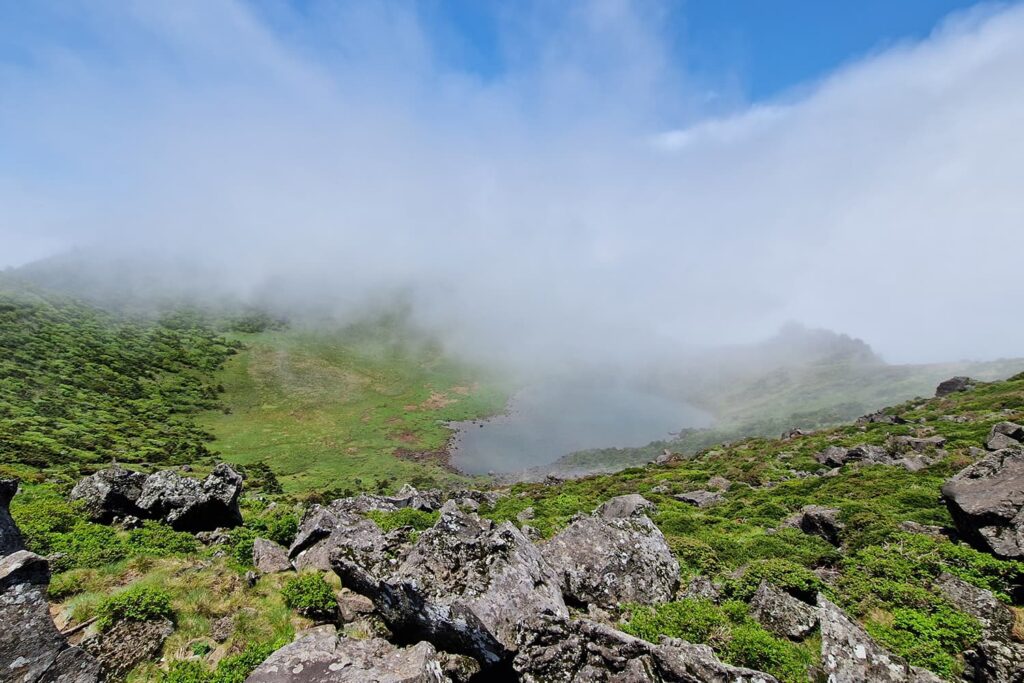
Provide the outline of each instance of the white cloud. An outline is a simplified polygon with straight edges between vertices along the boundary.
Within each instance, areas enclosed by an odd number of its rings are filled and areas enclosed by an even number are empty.
[[[28,65],[0,67],[0,146],[13,152],[0,160],[0,234],[9,246],[0,263],[36,255],[27,245],[101,242],[185,252],[218,265],[234,285],[249,292],[273,275],[317,282],[329,297],[400,283],[414,286],[426,316],[445,325],[460,344],[502,352],[620,358],[682,345],[750,339],[792,318],[862,336],[894,360],[1020,355],[1023,322],[1011,309],[1024,293],[1017,262],[1024,246],[1024,209],[1020,189],[1024,110],[1024,8],[969,14],[919,44],[899,46],[842,69],[794,101],[759,106],[722,118],[694,119],[707,96],[670,64],[653,5],[599,1],[566,13],[506,17],[504,39],[511,69],[488,82],[441,66],[428,29],[404,4],[370,3],[272,22],[235,2],[113,5],[69,19],[104,47],[97,52],[40,39]]]

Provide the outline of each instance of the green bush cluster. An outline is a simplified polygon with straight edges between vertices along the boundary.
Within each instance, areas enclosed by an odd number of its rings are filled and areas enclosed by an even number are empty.
[[[312,619],[332,619],[337,613],[337,600],[333,589],[320,572],[306,572],[288,580],[282,591],[282,596],[287,606],[294,609],[302,615]]]
[[[175,531],[171,527],[148,519],[141,527],[127,532],[111,527],[86,521],[85,513],[80,504],[70,501],[53,486],[44,485],[26,488],[11,502],[11,514],[21,530],[27,548],[40,555],[52,556],[51,567],[55,573],[77,568],[95,568],[140,555],[163,556],[194,553],[199,548],[195,538],[188,533]]]
[[[824,588],[821,579],[808,569],[789,560],[780,558],[759,560],[752,563],[736,577],[731,577],[725,581],[723,587],[725,594],[733,598],[748,601],[752,598],[762,581],[766,581],[792,594],[808,601],[813,601],[817,592]]]
[[[161,683],[243,683],[252,672],[276,650],[286,644],[285,642],[263,643],[248,643],[243,651],[237,654],[227,656],[219,662],[216,668],[212,670],[200,661],[190,660],[180,660],[173,662],[167,671],[162,673]]]
[[[403,527],[411,527],[416,531],[421,531],[431,528],[436,522],[439,517],[439,512],[428,512],[410,508],[402,508],[395,511],[369,511],[366,516],[373,520],[384,533]]]
[[[0,461],[42,468],[108,462],[113,458],[126,462],[183,463],[209,456],[208,436],[187,416],[217,405],[217,388],[211,384],[212,373],[236,350],[201,321],[126,319],[57,295],[0,284]]]
[[[746,604],[738,601],[726,601],[720,606],[708,600],[698,599],[686,599],[655,606],[632,606],[630,620],[620,626],[626,632],[656,644],[663,635],[712,646],[726,662],[767,672],[787,683],[806,683],[813,658],[808,650],[772,635],[749,617]]]
[[[137,584],[110,596],[102,601],[97,608],[98,624],[100,630],[106,630],[121,621],[148,621],[163,618],[173,619],[174,614],[169,593],[165,591],[145,585]]]

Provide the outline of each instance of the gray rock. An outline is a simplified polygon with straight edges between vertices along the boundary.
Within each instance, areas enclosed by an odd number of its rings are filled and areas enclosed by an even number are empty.
[[[946,438],[939,435],[927,437],[919,437],[902,435],[892,437],[891,442],[895,450],[900,453],[911,452],[924,453],[931,452],[943,447],[946,443]]]
[[[338,635],[333,626],[322,626],[299,634],[296,640],[275,652],[249,675],[245,683],[449,683],[454,680],[443,672],[447,662],[430,643],[424,642],[408,647],[400,648],[380,638],[356,639]]]
[[[17,479],[0,479],[0,557],[5,556],[14,552],[24,549],[23,539],[19,530],[10,514],[9,509],[10,502],[17,491],[19,483]]]
[[[569,620],[548,615],[535,615],[524,621],[517,639],[518,652],[514,658],[513,667],[523,683],[770,683],[778,683],[775,678],[767,674],[722,663],[708,646],[691,644],[677,639],[665,638],[657,645],[633,637],[607,626],[587,620]]]
[[[816,460],[820,463],[832,467],[839,467],[845,464],[848,448],[837,446],[829,446],[824,450],[815,455]]]
[[[519,512],[516,516],[516,520],[521,523],[525,523],[535,518],[535,509],[531,506],[526,508]]]
[[[936,387],[935,397],[943,397],[954,393],[972,390],[976,385],[975,381],[968,377],[964,376],[956,376],[942,382]]]
[[[723,494],[719,492],[715,492],[704,490],[697,490],[675,495],[675,499],[695,506],[701,508],[708,507],[717,503],[723,499]]]
[[[328,506],[313,505],[307,510],[300,524],[297,535],[288,552],[289,557],[298,571],[311,569],[331,571],[331,553],[335,548],[344,547],[356,557],[362,566],[372,567],[374,571],[384,571],[378,566],[386,562],[394,544],[392,540],[385,536],[374,522],[353,512],[345,500],[331,502]]]
[[[514,652],[516,626],[529,616],[545,613],[568,617],[557,575],[533,544],[510,522],[499,525],[459,510],[453,501],[447,502],[436,525],[420,534],[415,543],[403,552],[400,565],[385,576],[380,573],[383,566],[343,545],[332,552],[332,564],[345,586],[371,598],[383,619],[393,631],[427,640],[448,651],[472,656],[487,668],[510,658]]]
[[[1013,612],[990,592],[967,583],[959,578],[943,573],[934,584],[949,602],[958,609],[978,619],[983,629],[983,639],[964,652],[965,670],[963,680],[979,683],[1024,683],[1024,644],[1014,641],[1012,632],[1015,618]]]
[[[816,505],[808,505],[782,522],[780,526],[799,529],[805,533],[819,536],[832,545],[839,546],[841,542],[841,534],[845,526],[839,519],[840,510]]]
[[[242,524],[242,519],[238,504],[242,489],[242,477],[228,465],[221,463],[202,481],[183,476],[172,470],[160,471],[147,477],[137,502],[143,516],[161,520],[178,530],[191,531],[208,531],[223,527],[230,528]]]
[[[861,417],[856,420],[856,424],[860,425],[869,424],[905,424],[907,420],[897,415],[887,414],[883,411],[878,411]]]
[[[726,478],[718,475],[714,475],[708,480],[707,485],[709,489],[721,491],[726,491],[732,486],[732,482]]]
[[[661,531],[646,516],[639,513],[623,518],[610,518],[600,515],[609,511],[603,506],[593,515],[577,519],[542,546],[541,553],[561,578],[563,595],[569,603],[593,605],[610,609],[627,602],[650,604],[671,601],[678,585],[679,567]]]
[[[375,609],[373,602],[365,596],[349,591],[345,591],[337,598],[339,619],[344,623],[351,622],[373,613]]]
[[[55,626],[50,615],[46,594],[50,575],[46,560],[26,550],[19,550],[0,559],[0,675],[3,681],[13,683],[96,683],[100,678],[100,667],[95,659],[80,648],[71,646]]]
[[[820,593],[817,598],[822,642],[821,649],[822,666],[831,683],[941,683],[942,679],[926,670],[911,666],[902,658],[886,650],[872,640],[866,631],[847,617],[841,610]]]
[[[681,599],[690,599],[709,600],[717,603],[720,598],[720,591],[707,577],[701,576],[696,576],[691,580],[687,586],[680,591],[678,597]]]
[[[1003,559],[1024,559],[1024,447],[993,452],[958,473],[943,485],[942,494],[961,537],[977,548],[990,552]]]
[[[611,498],[599,506],[595,512],[599,516],[607,519],[620,518],[626,518],[645,515],[655,508],[655,504],[638,494],[629,494]]]
[[[263,538],[256,538],[253,544],[253,566],[260,572],[264,574],[278,573],[292,570],[292,566],[286,549],[274,542]]]
[[[88,637],[82,641],[81,646],[97,659],[100,665],[103,676],[107,679],[120,680],[140,663],[158,656],[166,640],[174,631],[174,625],[167,619],[150,621],[120,621],[108,630]]]
[[[145,516],[137,503],[147,478],[145,474],[115,466],[97,472],[79,481],[72,490],[70,496],[72,500],[82,501],[88,514],[93,521],[110,524],[116,517]]]
[[[796,640],[800,640],[808,636],[818,625],[818,611],[816,607],[811,606],[763,580],[750,603],[751,614],[768,630],[778,636]]]
[[[1024,439],[1024,427],[1018,424],[1011,422],[1005,421],[993,425],[987,438],[985,444],[986,448],[991,451],[1022,446]]]
[[[235,628],[234,615],[226,615],[215,620],[211,626],[210,636],[219,643],[226,641],[234,632]]]

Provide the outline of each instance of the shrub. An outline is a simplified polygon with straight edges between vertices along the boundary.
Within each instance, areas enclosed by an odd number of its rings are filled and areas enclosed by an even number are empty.
[[[765,580],[784,590],[807,600],[811,600],[822,587],[822,582],[813,572],[789,560],[777,558],[752,562],[739,577],[727,580],[724,586],[726,594],[734,598],[747,601],[753,596],[761,582]]]
[[[309,572],[290,579],[285,585],[282,591],[282,596],[287,606],[295,610],[304,616],[313,619],[328,619],[333,617],[337,610],[337,602],[333,589],[319,572]]]
[[[118,622],[127,620],[132,621],[146,621],[164,618],[174,618],[169,594],[162,590],[143,585],[135,585],[111,596],[102,601],[97,609],[99,630],[106,630]]]
[[[74,568],[95,568],[121,560],[128,556],[128,552],[117,531],[107,526],[82,521],[75,525],[70,531],[50,534],[48,540],[49,551],[59,556],[51,564],[56,571],[64,571]]]
[[[773,636],[758,624],[749,623],[737,626],[732,630],[731,637],[723,652],[723,659],[731,664],[751,668],[769,673],[785,683],[805,683],[808,679],[807,671],[812,662],[809,653],[790,643]]]
[[[640,606],[633,607],[631,619],[622,627],[624,631],[655,644],[662,635],[679,638],[690,642],[701,643],[721,641],[727,631],[729,620],[720,608],[708,600],[692,599],[685,599],[668,603],[652,607]]]
[[[369,511],[366,516],[374,521],[383,532],[388,532],[401,527],[411,527],[417,531],[422,531],[432,527],[436,522],[439,516],[439,512],[427,512],[410,508],[402,508],[393,512],[377,511]]]
[[[264,661],[274,651],[285,644],[284,641],[274,643],[250,643],[240,653],[228,656],[221,660],[216,669],[212,670],[199,661],[179,660],[172,663],[167,672],[162,675],[160,683],[243,683],[252,671]]]
[[[247,522],[246,526],[256,531],[258,535],[286,547],[290,546],[298,532],[299,520],[295,513],[286,508],[274,508],[273,510],[251,520]]]
[[[134,529],[128,533],[127,549],[134,555],[144,555],[163,556],[175,554],[187,554],[197,552],[198,544],[194,536],[188,533],[176,531],[169,526],[152,520],[146,520],[141,528]]]

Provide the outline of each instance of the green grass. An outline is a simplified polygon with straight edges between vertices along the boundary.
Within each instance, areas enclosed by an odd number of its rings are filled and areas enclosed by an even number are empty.
[[[240,464],[265,463],[272,468],[286,492],[393,489],[408,481],[421,486],[440,485],[464,480],[445,467],[444,450],[451,433],[443,422],[482,417],[502,410],[507,395],[496,380],[478,369],[448,360],[439,347],[426,342],[410,342],[388,321],[325,332],[293,330],[234,335],[246,348],[229,361],[217,380],[226,388],[220,399],[229,411],[210,411],[199,418],[202,425],[216,436],[215,446],[226,460]]]

